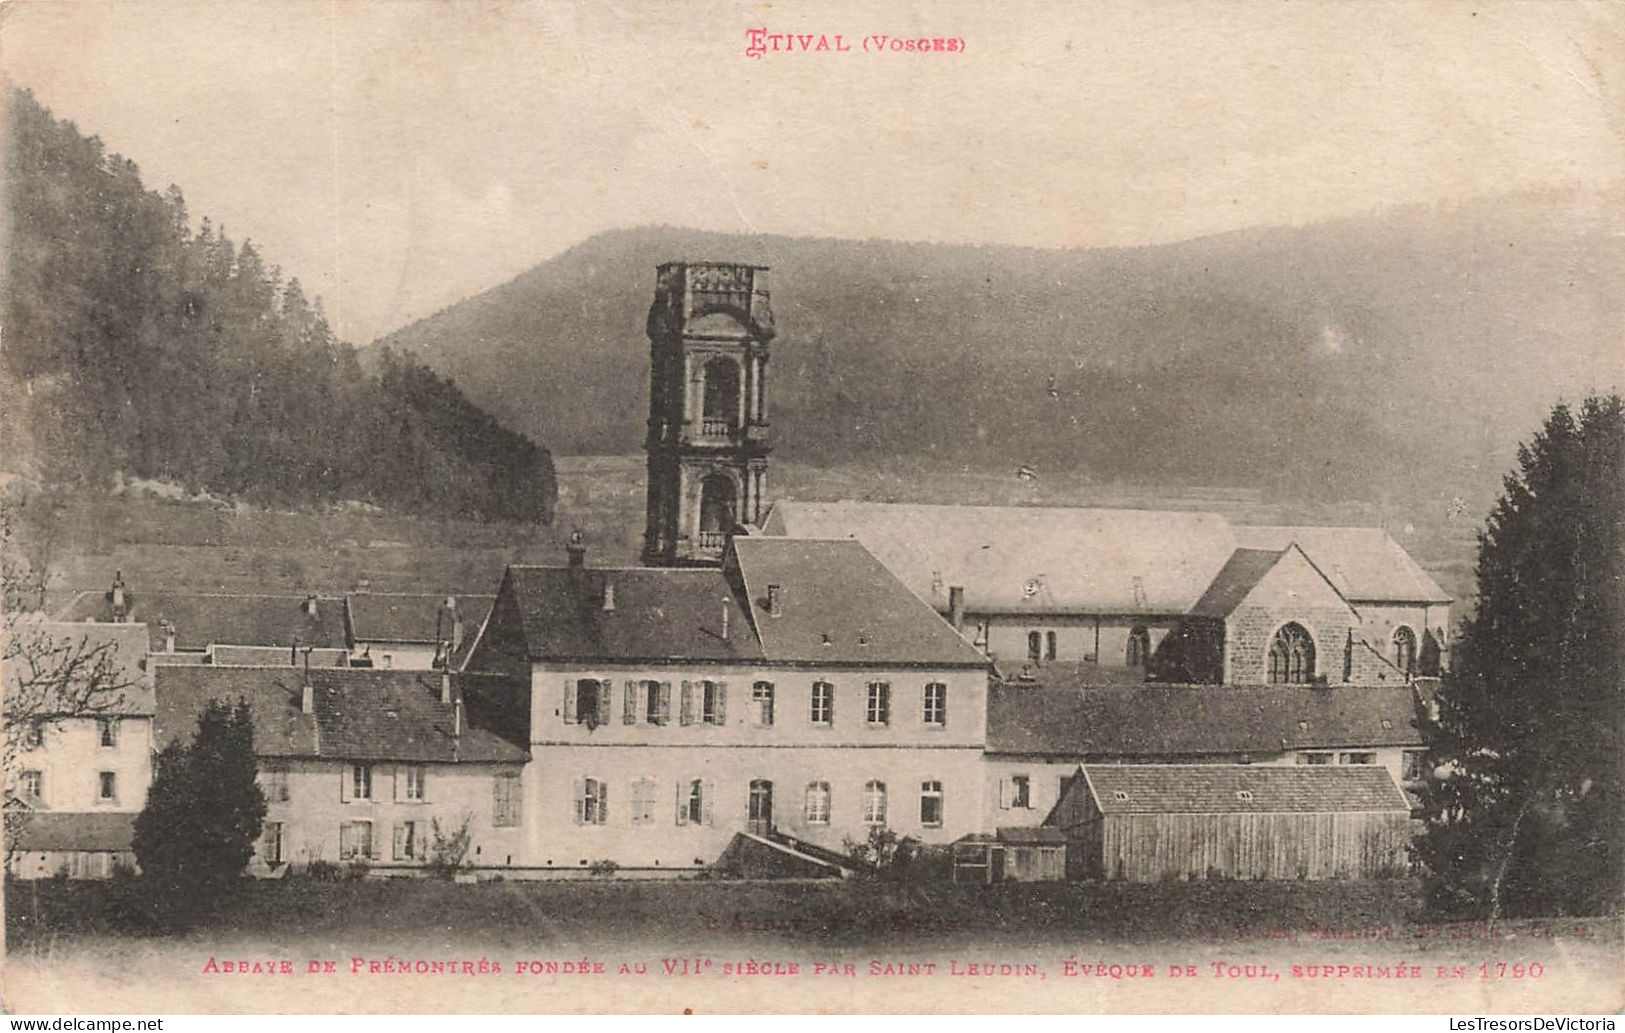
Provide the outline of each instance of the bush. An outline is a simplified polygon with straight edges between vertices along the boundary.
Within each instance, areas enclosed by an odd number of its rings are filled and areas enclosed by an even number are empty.
[[[365,860],[357,858],[344,867],[343,876],[346,881],[357,881],[366,878],[370,872],[370,864]]]
[[[466,816],[458,829],[449,833],[443,830],[437,818],[431,820],[431,843],[426,867],[429,872],[443,879],[450,879],[469,866],[466,858],[471,842],[471,826],[472,814]]]
[[[593,861],[588,868],[589,873],[594,876],[608,877],[613,875],[620,869],[618,863],[613,860],[602,859]]]
[[[333,861],[319,859],[308,862],[303,871],[304,877],[318,881],[335,881],[342,875],[341,867]]]

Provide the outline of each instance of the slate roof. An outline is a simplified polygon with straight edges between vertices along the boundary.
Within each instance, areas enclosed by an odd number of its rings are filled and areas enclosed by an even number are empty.
[[[949,586],[965,586],[967,609],[977,612],[1183,613],[1189,609],[1235,548],[1228,522],[1220,515],[1198,512],[1010,506],[1000,507],[843,502],[776,502],[764,524],[765,533],[800,538],[857,538],[913,591],[941,611],[947,608]]]
[[[534,659],[571,660],[685,660],[750,662],[763,660],[762,651],[742,604],[720,569],[553,567],[510,566],[502,590],[514,592],[527,653]],[[614,610],[604,610],[604,584],[613,585]],[[722,635],[723,613],[727,612],[728,636]]]
[[[1353,603],[1377,602],[1446,603],[1453,601],[1384,529],[1364,527],[1264,526],[1237,525],[1234,529],[1238,547],[1281,550],[1296,542],[1345,598]]]
[[[514,593],[527,654],[534,659],[585,661],[687,661],[748,663],[885,664],[987,668],[988,660],[856,542],[738,536],[725,569],[510,567],[502,590]],[[768,585],[780,585],[780,614],[768,613]],[[614,609],[604,609],[605,584],[613,586]]]
[[[1192,616],[1223,618],[1233,612],[1275,565],[1284,552],[1278,550],[1237,549],[1190,610]]]
[[[28,698],[24,708],[40,717],[78,711],[92,672],[87,664],[74,664],[76,672],[83,675],[74,688],[61,692],[37,683],[26,688],[20,679],[34,680],[33,666],[25,657],[38,656],[40,673],[60,672],[73,658],[84,658],[100,665],[103,661],[92,653],[106,645],[105,668],[101,673],[103,686],[118,686],[117,690],[96,694],[96,714],[127,716],[152,716],[155,707],[147,654],[147,629],[140,624],[74,623],[26,619],[14,621],[6,633],[12,641],[23,643],[21,655],[5,664],[5,697],[14,708],[19,697]],[[39,693],[43,687],[57,702],[48,702]]]
[[[1373,765],[1347,766],[1174,765],[1158,764],[1085,765],[1082,772],[1098,808],[1105,814],[1172,814],[1392,812],[1409,815],[1410,804],[1387,768]]]
[[[451,636],[451,628],[442,628],[441,611],[448,597],[455,599],[457,614],[464,626],[464,642],[474,637],[490,610],[494,597],[489,595],[410,594],[399,593],[350,593],[345,599],[351,635],[355,641],[417,643],[433,646]]]
[[[1292,750],[1349,747],[1420,746],[1415,697],[1409,687],[1334,686],[1330,687],[1276,686],[1255,687],[1146,685],[1085,688],[1042,682],[993,684],[989,691],[987,753],[1087,758],[1184,757],[1242,754],[1268,755]]]
[[[130,591],[129,620],[147,625],[151,652],[163,651],[165,642],[164,620],[174,627],[178,650],[203,650],[214,644],[288,647],[294,645],[339,648],[347,647],[342,598],[318,597],[315,618],[305,613],[306,595],[255,595],[141,591]],[[112,621],[111,603],[106,592],[88,591],[79,593],[59,614],[63,621]]]
[[[482,726],[482,715],[472,700],[466,709],[461,735],[453,735],[454,706],[440,703],[440,673],[432,671],[312,667],[309,674],[314,690],[314,714],[301,712],[303,669],[291,667],[174,667],[158,667],[156,678],[158,710],[153,733],[158,746],[195,733],[197,719],[210,699],[247,700],[253,714],[257,756],[369,761],[498,763],[527,761],[528,752]],[[454,697],[462,690],[462,676],[453,674]]]
[[[127,812],[35,812],[23,823],[17,832],[19,849],[27,851],[75,851],[118,852],[129,851],[132,846],[136,814]]]
[[[777,662],[851,662],[987,668],[989,660],[857,541],[792,539],[742,536],[733,539],[734,554],[766,658]],[[780,614],[768,612],[768,585],[780,585]]]
[[[1238,548],[1280,552],[1296,542],[1349,602],[1447,602],[1452,601],[1382,528],[1233,525],[1219,513],[1066,507],[931,505],[780,500],[774,504],[764,522],[765,534],[798,538],[857,538],[913,591],[940,611],[948,607],[948,587],[965,586],[967,609],[984,613],[1187,613]]]

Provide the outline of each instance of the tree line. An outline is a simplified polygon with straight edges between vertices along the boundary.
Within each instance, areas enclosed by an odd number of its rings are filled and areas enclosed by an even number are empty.
[[[0,357],[24,411],[7,417],[7,432],[30,440],[35,471],[46,479],[104,485],[115,471],[263,504],[302,504],[357,500],[400,511],[529,522],[550,522],[557,494],[549,451],[492,419],[448,380],[405,358],[385,352],[375,373],[363,368],[356,349],[335,337],[319,300],[268,262],[249,240],[238,244],[205,216],[195,230],[180,188],[172,185],[162,195],[144,189],[137,166],[48,112],[27,90],[13,91],[5,174],[10,232]]]

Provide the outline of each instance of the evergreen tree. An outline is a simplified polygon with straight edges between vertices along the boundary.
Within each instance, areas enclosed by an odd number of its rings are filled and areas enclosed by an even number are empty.
[[[1557,405],[1537,437],[1525,447],[1479,540],[1477,613],[1466,625],[1454,666],[1439,695],[1439,719],[1428,729],[1437,774],[1423,796],[1428,827],[1416,850],[1429,873],[1432,902],[1442,910],[1490,915],[1601,913],[1618,909],[1625,880],[1620,821],[1625,799],[1620,752],[1625,708],[1621,656],[1625,611],[1625,462],[1625,417],[1619,396],[1586,400],[1577,420],[1568,405]]]
[[[189,746],[171,742],[155,757],[154,774],[145,808],[136,819],[133,847],[144,878],[151,880],[158,898],[182,921],[196,909],[216,902],[243,873],[252,855],[266,812],[266,801],[256,779],[251,713],[242,700],[234,707],[214,699],[199,717],[198,730]]]

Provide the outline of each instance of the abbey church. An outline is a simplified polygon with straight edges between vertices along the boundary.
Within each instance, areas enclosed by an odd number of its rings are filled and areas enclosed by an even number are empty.
[[[776,333],[765,267],[672,261],[656,269],[649,334],[646,526],[640,567],[600,566],[580,539],[557,566],[509,566],[486,597],[185,600],[87,592],[59,616],[79,630],[151,621],[142,664],[153,693],[124,726],[149,751],[187,733],[204,701],[224,694],[252,700],[269,811],[255,869],[265,875],[324,860],[406,875],[424,866],[430,824],[468,823],[472,871],[514,877],[673,876],[720,869],[753,874],[836,875],[851,871],[850,847],[880,828],[930,846],[1006,850],[1012,858],[1066,854],[1066,866],[1008,867],[1006,877],[1323,877],[1386,874],[1404,866],[1412,790],[1428,775],[1418,722],[1427,720],[1433,680],[1448,663],[1450,600],[1382,529],[1245,526],[1208,513],[772,500],[769,355]],[[90,778],[101,755],[91,744],[60,764],[42,742],[30,798],[55,830],[12,866],[22,875],[120,852],[118,823],[141,809],[135,774],[95,804],[96,849],[74,847],[76,819],[52,801],[60,781]]]

